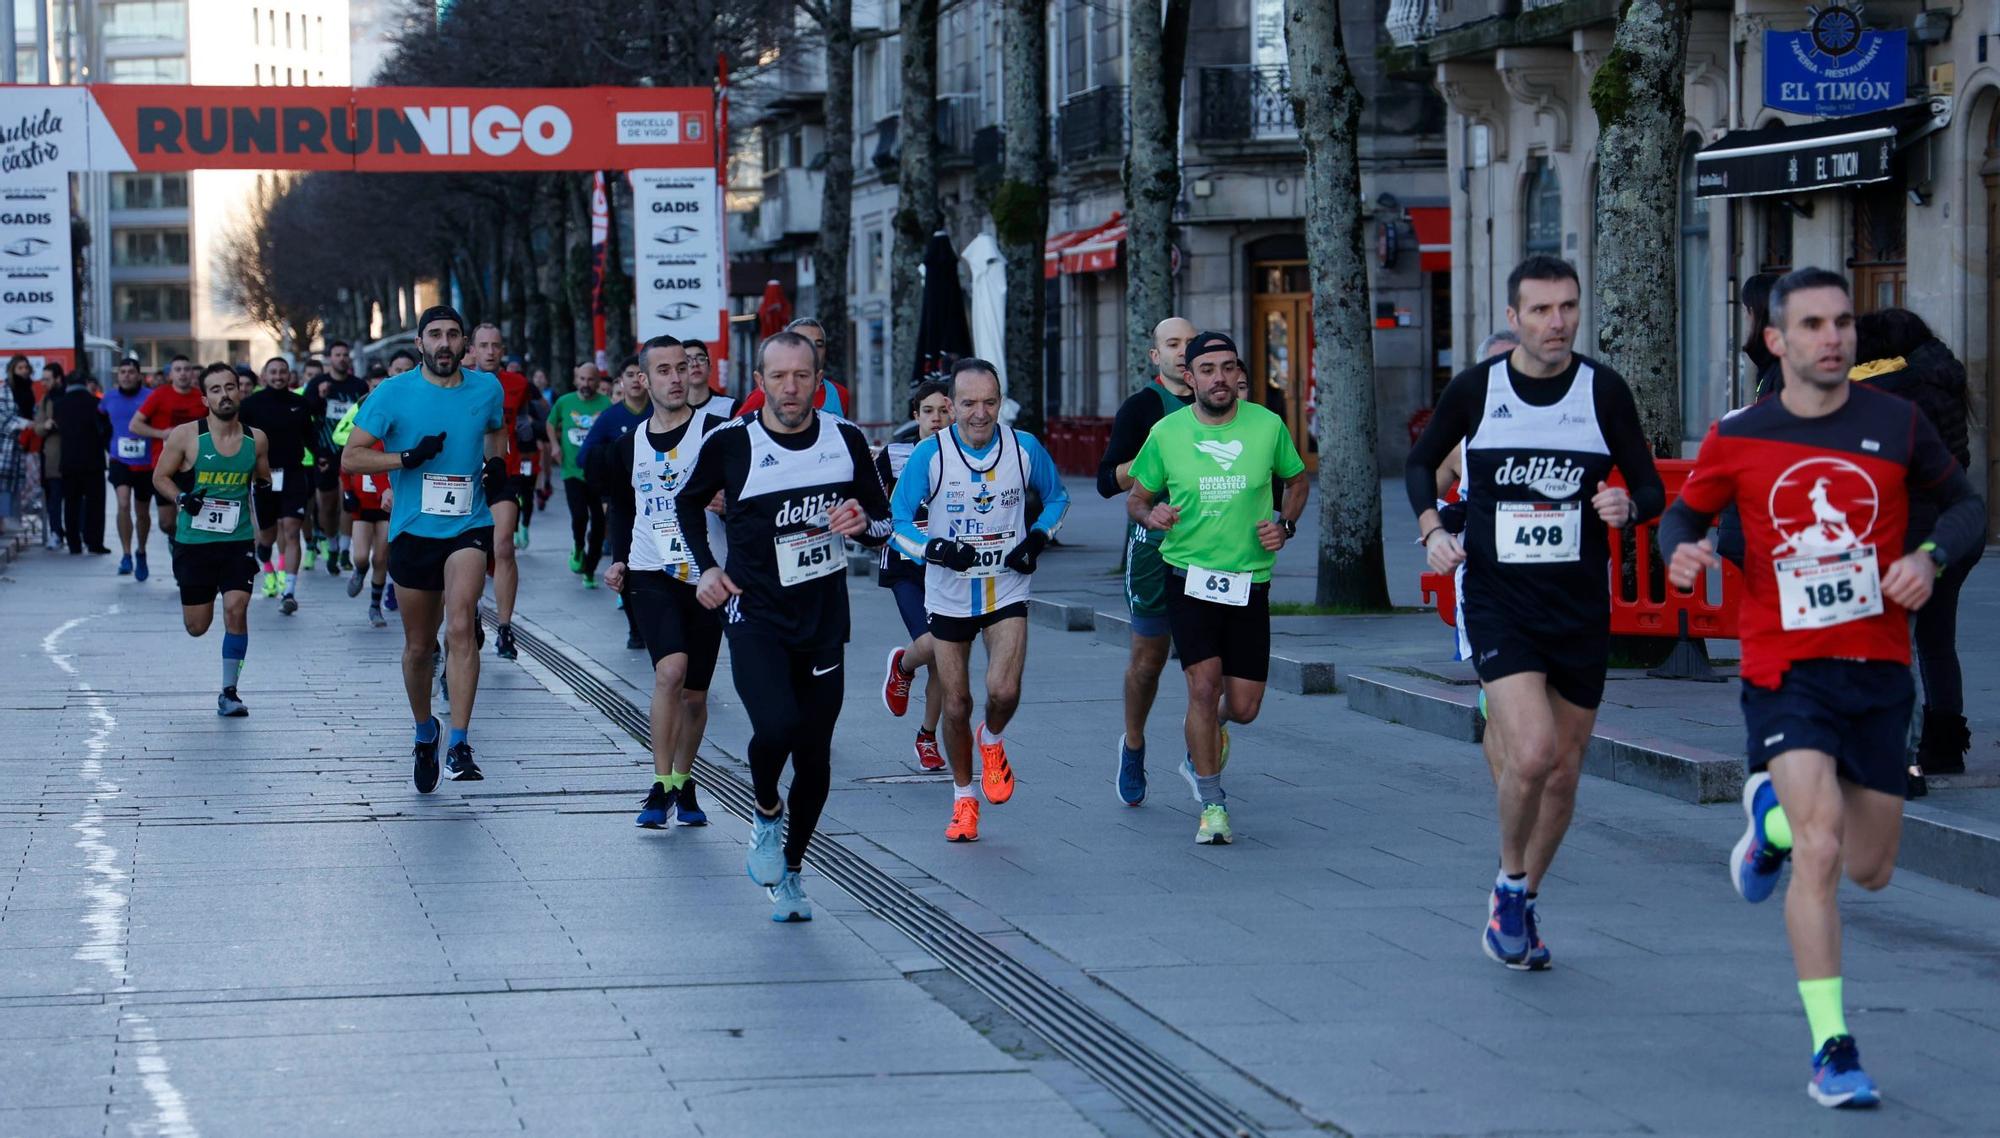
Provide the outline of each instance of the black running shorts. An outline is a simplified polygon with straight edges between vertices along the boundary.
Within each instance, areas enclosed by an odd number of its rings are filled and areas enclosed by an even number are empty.
[[[707,692],[717,665],[722,634],[721,612],[703,607],[697,599],[695,586],[681,581],[662,571],[627,571],[623,594],[654,666],[667,656],[680,652],[688,656],[685,690]]]
[[[983,630],[1006,620],[1016,618],[1026,619],[1026,604],[1024,600],[987,613],[974,616],[954,616],[932,613],[928,615],[928,629],[936,640],[952,643],[972,643]]]
[[[1748,737],[1748,769],[1752,773],[1765,769],[1772,757],[1794,750],[1814,750],[1833,756],[1840,779],[1901,798],[1906,791],[1908,736],[1915,696],[1910,667],[1895,662],[1818,659],[1793,663],[1774,690],[1743,683],[1740,699]]]
[[[313,494],[311,472],[308,468],[299,467],[282,471],[282,489],[275,490],[259,488],[254,491],[256,517],[260,528],[270,529],[281,519],[303,519]]]
[[[178,542],[173,545],[173,567],[183,606],[211,605],[218,595],[234,592],[250,592],[259,567],[253,541],[224,541],[220,542]]]
[[[493,529],[490,525],[471,529],[449,538],[429,538],[407,533],[390,540],[388,552],[390,578],[399,588],[419,591],[440,592],[444,589],[445,564],[453,554],[463,549],[477,549],[485,554],[486,568],[491,569],[494,548]]]
[[[1251,584],[1247,605],[1238,607],[1186,596],[1187,577],[1183,570],[1168,566],[1165,583],[1165,609],[1173,646],[1183,669],[1219,657],[1223,676],[1261,683],[1268,681],[1270,654],[1269,582]]]
[[[1477,674],[1483,683],[1520,673],[1542,673],[1549,687],[1571,705],[1592,711],[1601,704],[1608,667],[1610,641],[1608,625],[1598,633],[1536,631],[1531,617],[1516,615],[1505,618],[1467,608],[1464,613],[1465,630]]]

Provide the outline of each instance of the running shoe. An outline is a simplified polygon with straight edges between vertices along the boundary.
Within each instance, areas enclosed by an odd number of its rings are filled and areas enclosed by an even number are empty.
[[[246,717],[249,713],[247,707],[238,697],[234,687],[225,689],[218,695],[217,706],[217,714],[221,717]]]
[[[699,827],[708,825],[707,814],[699,807],[696,795],[695,783],[691,778],[679,788],[676,805],[678,821],[682,826]]]
[[[315,568],[317,558],[314,543],[308,542],[303,544],[301,564],[301,571],[309,571]]]
[[[1813,1076],[1807,1087],[1808,1093],[1819,1105],[1834,1108],[1875,1106],[1881,1101],[1879,1091],[1874,1081],[1860,1066],[1857,1044],[1851,1035],[1840,1035],[1826,1041],[1815,1055]]]
[[[785,872],[783,852],[782,848],[785,818],[783,813],[775,817],[767,817],[759,810],[753,810],[751,843],[746,856],[746,872],[752,881],[768,887],[778,885]]]
[[[280,602],[280,613],[286,615],[292,615],[298,610],[299,606],[295,596],[288,593],[283,596]]]
[[[276,573],[276,578],[277,588],[280,593],[287,591],[290,584],[290,581],[286,572],[279,569]]]
[[[528,549],[530,544],[530,531],[526,525],[522,525],[516,530],[515,541],[517,549],[522,550]]]
[[[1133,807],[1141,805],[1145,799],[1147,787],[1143,748],[1135,750],[1126,745],[1126,736],[1121,735],[1119,750],[1119,764],[1115,781],[1119,798],[1125,805]]]
[[[379,605],[371,605],[368,611],[368,618],[372,627],[379,628],[386,627],[387,622],[382,609]]]
[[[1550,951],[1539,936],[1538,918],[1535,900],[1529,899],[1525,907],[1525,921],[1529,946],[1529,950],[1526,959],[1527,970],[1532,971],[1548,970],[1553,962]]]
[[[150,575],[147,557],[143,552],[137,555],[134,563],[133,574],[135,581],[142,582],[146,581]]]
[[[279,588],[275,571],[263,573],[262,582],[262,595],[267,599],[275,599],[279,594]]]
[[[364,586],[364,572],[356,571],[351,574],[346,587],[347,594],[350,598],[357,597]]]
[[[1199,787],[1198,776],[1191,762],[1191,756],[1184,755],[1183,762],[1179,765],[1178,772],[1189,787],[1191,795],[1197,805],[1203,805],[1203,800]]]
[[[1014,790],[1014,776],[1005,754],[1003,742],[986,742],[983,723],[976,732],[981,761],[981,779],[982,791],[988,802],[998,806],[1009,800]]]
[[[903,674],[899,666],[906,651],[903,647],[895,647],[889,653],[883,691],[884,706],[892,716],[901,717],[907,713],[913,677]]]
[[[1230,758],[1231,748],[1230,732],[1226,724],[1219,724],[1218,774],[1225,770]]]
[[[351,550],[344,549],[339,553],[340,569],[343,572],[351,572],[354,568],[351,555]]]
[[[914,750],[920,767],[925,770],[942,770],[946,764],[939,748],[936,732],[919,730],[914,741]]]
[[[338,577],[342,571],[339,554],[331,548],[331,543],[322,541],[322,557],[327,571],[330,576]]]
[[[772,920],[779,923],[809,922],[813,918],[811,905],[802,888],[798,871],[786,870],[776,885],[769,890],[773,905]]]
[[[1746,830],[1733,849],[1730,864],[1730,878],[1737,892],[1748,902],[1759,903],[1767,899],[1774,891],[1790,851],[1771,846],[1764,832],[1764,820],[1779,803],[1768,772],[1758,772],[1745,782],[1742,799],[1747,821]]]
[[[1224,845],[1232,843],[1232,836],[1226,807],[1219,803],[1205,804],[1202,810],[1195,840],[1196,844],[1213,845]]]
[[[975,842],[979,840],[978,830],[980,809],[978,798],[959,797],[954,799],[952,818],[945,831],[946,840],[953,842]]]
[[[581,574],[583,566],[583,554],[581,548],[573,548],[568,564],[570,573]]]
[[[414,744],[414,782],[418,792],[426,794],[433,792],[438,784],[440,774],[438,758],[438,751],[442,724],[433,716],[430,722],[433,737],[428,741],[419,741]]]
[[[643,639],[635,634],[628,634],[626,645],[627,650],[642,650],[646,647]]]
[[[393,612],[398,611],[398,606],[393,582],[386,587],[383,606],[386,611]]]
[[[473,747],[467,742],[460,742],[448,748],[445,765],[453,781],[483,781],[483,774],[474,759]]]
[[[117,568],[117,575],[129,575],[133,573],[134,567],[134,560],[132,555],[128,553],[122,555]]]
[[[1482,949],[1492,959],[1516,970],[1528,970],[1527,960],[1530,944],[1527,932],[1525,890],[1506,888],[1496,885],[1489,900],[1489,920],[1482,933]]]
[[[583,587],[587,590],[595,590],[598,586],[598,581],[594,575],[584,574],[582,578]]]
[[[512,660],[518,659],[518,651],[511,625],[501,625],[496,638],[496,656],[501,659]]]
[[[651,829],[668,829],[668,816],[678,795],[657,780],[652,783],[635,823],[639,827]]]

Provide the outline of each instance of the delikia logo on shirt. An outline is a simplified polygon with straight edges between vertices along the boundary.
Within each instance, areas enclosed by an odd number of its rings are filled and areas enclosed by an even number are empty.
[[[1241,440],[1232,440],[1225,442],[1217,440],[1204,440],[1196,443],[1196,449],[1212,458],[1226,473],[1242,455],[1244,446]]]
[[[1583,469],[1571,460],[1544,456],[1517,463],[1515,456],[1510,455],[1494,475],[1495,484],[1501,486],[1526,486],[1550,499],[1561,500],[1573,497],[1581,489],[1584,475]]]

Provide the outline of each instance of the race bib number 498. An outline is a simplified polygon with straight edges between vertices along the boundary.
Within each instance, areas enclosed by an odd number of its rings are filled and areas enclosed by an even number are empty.
[[[1533,564],[1580,561],[1581,502],[1500,502],[1495,507],[1494,535],[1497,560],[1504,564]]]

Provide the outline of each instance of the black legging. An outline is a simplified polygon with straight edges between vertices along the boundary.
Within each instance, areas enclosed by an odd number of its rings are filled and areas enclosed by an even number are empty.
[[[1961,716],[1964,710],[1963,677],[1956,649],[1956,631],[1959,597],[1963,584],[1985,551],[1982,545],[1965,561],[1953,565],[1935,582],[1930,600],[1916,613],[1914,635],[1918,665],[1923,683],[1923,702],[1925,710],[1934,715]]]
[[[590,490],[583,479],[567,477],[564,481],[565,496],[569,512],[574,545],[583,550],[583,572],[594,577],[601,558],[606,532],[606,508],[603,499]]]
[[[842,645],[834,644],[816,648],[791,648],[766,635],[745,631],[729,636],[732,670],[737,692],[752,722],[753,734],[747,749],[758,806],[768,812],[780,803],[779,778],[789,757],[794,774],[786,804],[788,822],[784,851],[787,869],[800,869],[830,789],[830,742],[843,700]]]
[[[86,548],[93,550],[104,549],[106,481],[103,471],[65,472],[61,480],[64,527],[68,548],[74,552]]]

